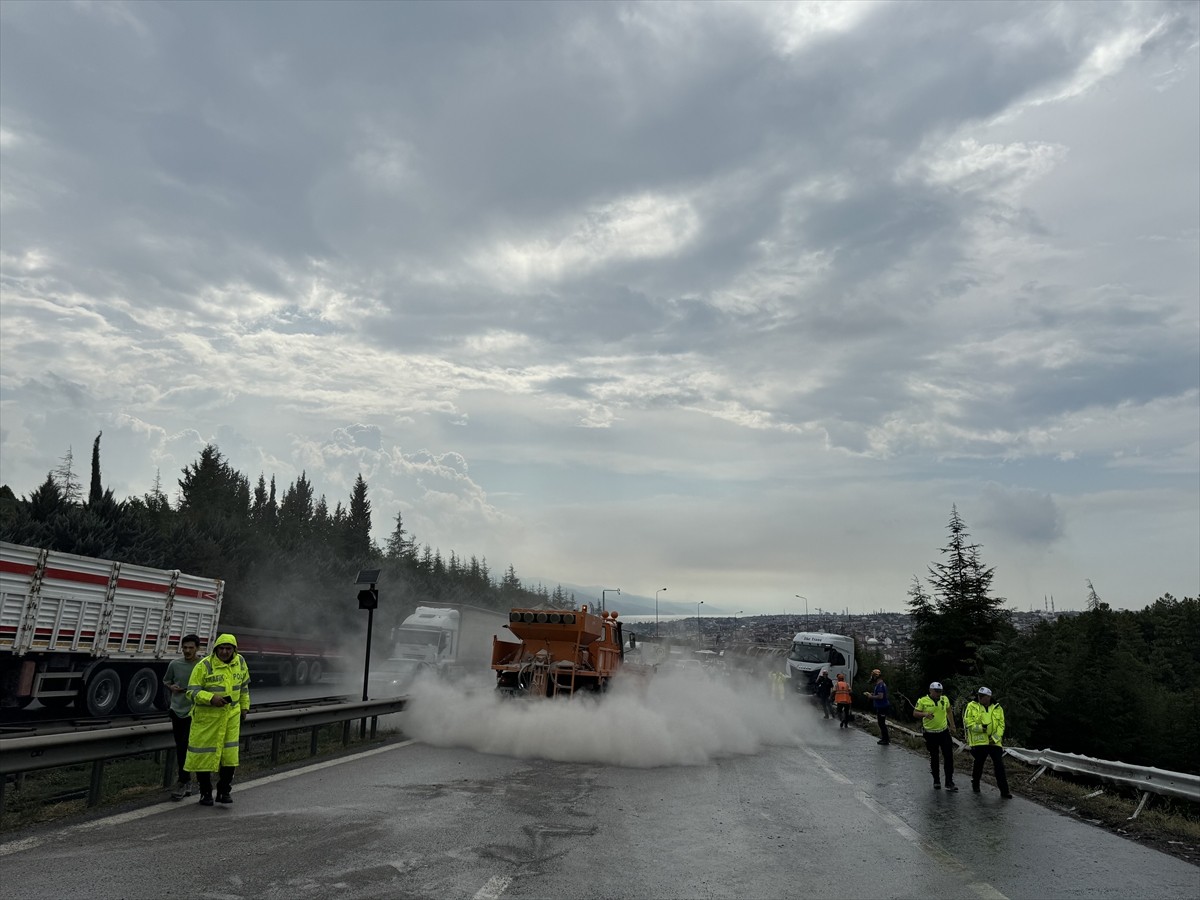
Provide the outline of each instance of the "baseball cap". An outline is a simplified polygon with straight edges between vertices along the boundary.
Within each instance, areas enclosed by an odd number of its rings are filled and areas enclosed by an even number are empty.
[[[980,687],[976,693],[980,695],[992,696],[992,692],[989,688],[985,687]]]
[[[943,691],[943,686],[940,682],[934,681],[929,686],[929,690],[934,691],[932,690]]]

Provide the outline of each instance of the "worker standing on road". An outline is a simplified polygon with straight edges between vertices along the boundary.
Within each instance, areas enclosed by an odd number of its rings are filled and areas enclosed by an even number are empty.
[[[191,795],[193,786],[191,776],[185,767],[191,721],[192,699],[187,689],[192,671],[195,667],[199,645],[199,638],[195,633],[182,636],[180,646],[183,656],[170,662],[163,679],[164,684],[170,693],[170,702],[168,713],[175,743],[178,778],[171,795],[171,800],[179,800]]]
[[[988,758],[992,759],[996,781],[1002,798],[1011,800],[1003,759],[1002,741],[1005,729],[1005,715],[1002,707],[993,701],[992,691],[986,687],[980,687],[974,700],[969,703],[964,712],[964,725],[970,750],[974,758],[972,777],[972,791],[980,793],[980,783],[985,763]]]
[[[939,773],[939,754],[941,755],[945,773],[946,789],[953,792],[958,790],[953,778],[954,770],[952,733],[955,723],[949,698],[943,695],[943,684],[935,681],[930,684],[928,694],[917,701],[914,708],[914,715],[922,720],[923,733],[930,759],[934,790],[942,788]]]
[[[832,717],[832,708],[831,695],[833,687],[833,682],[829,677],[827,670],[822,669],[818,677],[815,682],[815,693],[821,704],[824,714],[824,718],[828,719]]]
[[[786,673],[778,670],[772,670],[770,674],[773,698],[777,700],[784,700],[786,696],[786,689],[789,678]]]
[[[834,701],[837,707],[840,725],[838,729],[844,729],[849,727],[851,716],[852,693],[851,688],[843,673],[838,673],[833,688]]]
[[[890,704],[887,686],[879,669],[875,669],[870,673],[875,686],[871,692],[864,692],[864,696],[872,700],[881,736],[877,743],[881,745],[887,745],[891,743],[886,718],[886,712]]]
[[[241,724],[246,718],[250,704],[248,668],[243,657],[237,653],[236,638],[231,634],[222,634],[217,639],[212,653],[202,659],[193,669],[187,691],[194,703],[186,766],[187,771],[196,773],[200,788],[200,805],[213,805],[212,773],[218,773],[216,801],[220,803],[232,803],[231,794],[232,779],[237,765]]]

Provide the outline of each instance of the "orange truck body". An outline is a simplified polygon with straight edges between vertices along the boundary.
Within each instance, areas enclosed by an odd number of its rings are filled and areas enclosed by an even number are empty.
[[[623,629],[616,612],[593,612],[585,605],[578,610],[557,610],[514,608],[509,615],[508,629],[520,642],[514,643],[493,638],[491,669],[496,673],[498,691],[515,695],[534,697],[569,696],[579,692],[596,693],[605,691],[616,674],[623,669],[645,675],[650,667],[625,662]]]

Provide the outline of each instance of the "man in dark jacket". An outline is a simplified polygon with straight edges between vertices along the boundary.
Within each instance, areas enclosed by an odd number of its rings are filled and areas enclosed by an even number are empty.
[[[815,695],[820,700],[824,714],[824,718],[828,719],[832,717],[832,709],[831,696],[833,685],[832,679],[829,678],[827,670],[822,669],[819,675],[815,682]]]
[[[880,669],[873,669],[871,675],[874,685],[873,691],[864,692],[864,696],[871,698],[881,736],[877,743],[881,745],[888,745],[890,740],[886,717],[886,712],[890,704],[888,697],[888,690]]]

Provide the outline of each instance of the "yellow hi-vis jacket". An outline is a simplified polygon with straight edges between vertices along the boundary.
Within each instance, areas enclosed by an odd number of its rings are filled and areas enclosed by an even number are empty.
[[[1005,728],[1005,715],[1001,706],[994,702],[988,708],[973,700],[967,706],[964,712],[963,722],[969,746],[1001,746]]]
[[[215,647],[224,644],[231,644],[236,648],[236,640],[232,634],[222,634],[217,639],[212,653],[198,661],[191,674],[187,692],[193,703],[187,755],[184,768],[189,772],[217,772],[222,766],[237,767],[242,712],[248,711],[250,705],[248,668],[243,657],[235,652],[229,663],[223,663],[215,653]],[[213,706],[213,699],[219,696],[228,701],[222,706]]]

